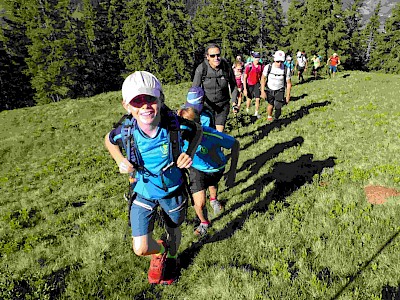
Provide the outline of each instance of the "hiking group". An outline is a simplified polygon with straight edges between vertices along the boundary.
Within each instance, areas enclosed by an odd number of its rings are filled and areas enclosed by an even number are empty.
[[[173,284],[179,273],[178,252],[181,240],[180,226],[185,220],[189,202],[193,205],[198,221],[194,229],[194,235],[204,237],[212,226],[207,207],[210,207],[214,217],[221,213],[223,206],[218,197],[218,185],[223,177],[228,160],[221,148],[230,150],[230,168],[225,174],[227,188],[234,186],[240,147],[239,142],[234,137],[223,132],[231,107],[234,114],[239,112],[243,95],[247,98],[246,107],[247,112],[253,99],[255,99],[255,117],[260,118],[258,111],[260,98],[267,99],[267,121],[280,118],[282,106],[290,102],[291,80],[293,64],[283,51],[276,51],[273,57],[273,62],[266,65],[260,63],[260,53],[252,51],[250,63],[245,64],[239,55],[232,67],[225,58],[221,58],[221,48],[215,44],[210,44],[205,51],[205,57],[195,70],[192,86],[189,90],[183,105],[179,110],[173,111],[166,106],[162,85],[154,75],[145,71],[137,71],[126,77],[122,85],[122,106],[128,112],[111,130],[105,137],[105,146],[119,168],[120,173],[129,174],[128,212],[132,238],[132,249],[137,256],[151,256],[148,278],[149,284]],[[165,237],[154,240],[153,233],[159,210],[165,229]]]

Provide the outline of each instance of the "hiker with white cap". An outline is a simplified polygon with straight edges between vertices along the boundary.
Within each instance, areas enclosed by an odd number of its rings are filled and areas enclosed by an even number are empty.
[[[283,105],[288,104],[290,100],[290,96],[291,88],[292,87],[290,70],[284,66],[285,57],[285,53],[280,50],[275,52],[273,57],[275,61],[271,64],[267,65],[264,69],[263,74],[261,78],[261,97],[268,102],[267,111],[267,121],[272,122],[274,119],[272,115],[274,108],[275,110],[275,121],[279,118],[281,114],[281,109]],[[285,95],[285,90],[286,92],[286,98]]]
[[[124,122],[109,132],[104,139],[106,147],[118,166],[121,173],[130,174],[130,182],[133,189],[130,210],[130,222],[132,233],[132,246],[136,256],[152,256],[148,273],[148,281],[152,284],[171,284],[177,277],[177,253],[181,238],[181,232],[179,227],[185,219],[188,195],[185,183],[185,175],[183,170],[191,166],[193,156],[201,140],[202,134],[201,126],[188,120],[179,117],[164,105],[164,96],[161,83],[153,74],[145,71],[137,71],[127,77],[122,86],[122,105],[130,115]],[[152,236],[157,209],[160,205],[165,224],[167,236],[165,240],[155,240]],[[182,152],[183,139],[187,139],[189,143],[187,150]]]
[[[299,71],[298,72],[298,80],[300,83],[304,82],[304,79],[303,74],[307,69],[308,65],[308,61],[307,59],[304,51],[302,52],[298,51],[300,52],[297,52],[297,58],[295,66],[295,70]]]
[[[332,56],[328,58],[327,65],[329,65],[329,68],[332,79],[334,77],[337,71],[337,66],[339,66],[341,62],[340,63],[340,59],[337,53],[333,53],[333,55]]]

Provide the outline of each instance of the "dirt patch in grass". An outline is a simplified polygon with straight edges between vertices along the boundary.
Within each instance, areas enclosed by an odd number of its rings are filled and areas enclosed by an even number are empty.
[[[398,196],[400,196],[400,192],[392,188],[390,188],[382,186],[373,185],[369,185],[364,188],[364,189],[368,202],[372,204],[382,204],[386,202],[389,197]]]

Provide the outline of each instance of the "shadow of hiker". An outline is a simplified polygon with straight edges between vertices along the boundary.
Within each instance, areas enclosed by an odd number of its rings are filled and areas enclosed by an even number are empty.
[[[303,94],[299,96],[292,96],[290,97],[290,101],[294,101],[292,102],[297,101],[303,99],[307,96],[309,95],[307,94]]]
[[[345,74],[341,77],[346,78],[350,76],[350,74]]]
[[[241,144],[241,151],[246,149],[250,146],[256,143],[274,129],[276,128],[280,128],[300,119],[305,116],[309,114],[311,109],[326,106],[332,103],[329,101],[325,101],[323,102],[313,103],[309,105],[300,107],[300,109],[290,114],[286,117],[275,121],[269,124],[265,124],[255,130],[255,132],[249,132],[245,134],[236,136],[236,138],[242,138],[248,136],[252,136],[253,138],[251,141],[245,144]]]
[[[253,159],[248,160],[244,162],[241,168],[236,171],[239,172],[250,169],[250,174],[244,179],[235,182],[236,185],[246,182],[252,176],[257,174],[264,164],[269,160],[277,156],[285,150],[291,147],[300,146],[304,141],[304,137],[298,136],[289,141],[275,144],[274,146],[265,152]]]
[[[249,216],[256,212],[266,212],[271,201],[283,201],[291,194],[305,184],[312,182],[314,175],[321,174],[324,168],[331,167],[335,165],[334,161],[335,157],[330,157],[325,160],[319,161],[313,161],[313,154],[307,154],[301,156],[298,160],[289,163],[281,162],[274,164],[273,171],[258,179],[253,185],[248,187],[241,191],[241,194],[255,189],[254,194],[243,202],[233,205],[228,211],[224,211],[223,216],[239,208],[244,204],[253,202],[261,193],[264,187],[275,179],[275,187],[267,194],[265,198],[254,204],[255,205],[239,214],[235,219],[231,221],[221,230],[212,235],[205,238],[194,243],[180,254],[180,265],[181,269],[187,269],[203,245],[224,240],[230,238],[236,231],[241,229]],[[214,221],[221,218],[221,213]]]
[[[252,116],[242,113],[238,113],[237,115],[231,114],[228,117],[225,127],[226,132],[229,134],[233,135],[233,132],[237,130],[238,134],[236,137],[241,134],[240,133],[240,128],[246,127],[249,125],[254,123],[257,118],[257,117]]]

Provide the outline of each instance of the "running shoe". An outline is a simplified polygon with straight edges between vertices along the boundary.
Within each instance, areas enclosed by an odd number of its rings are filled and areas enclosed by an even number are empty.
[[[214,213],[214,216],[218,215],[222,210],[222,206],[218,200],[214,200],[210,201],[210,204],[213,209]]]
[[[166,258],[164,271],[160,284],[167,285],[169,285],[176,281],[176,280],[178,276],[178,260],[175,258]]]
[[[267,119],[268,122],[272,122],[273,121],[273,117],[272,116],[268,116]]]
[[[260,117],[260,115],[259,115],[257,110],[254,114],[255,118],[256,116],[258,120]]]
[[[209,226],[208,224],[200,223],[200,225],[195,229],[194,233],[196,236],[200,236],[201,237],[206,235],[207,233],[207,229],[208,231]]]
[[[152,254],[152,257],[150,262],[150,266],[148,272],[148,280],[150,284],[159,284],[162,278],[163,273],[165,266],[168,251],[166,243],[162,240],[159,240],[156,242],[163,245],[165,250],[163,254]]]

